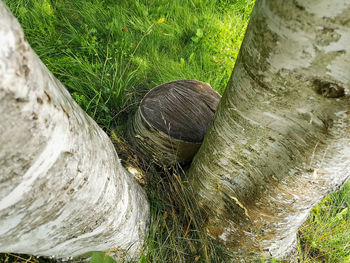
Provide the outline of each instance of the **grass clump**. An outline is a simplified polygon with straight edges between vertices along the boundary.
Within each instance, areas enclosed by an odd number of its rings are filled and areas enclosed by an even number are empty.
[[[123,138],[112,132],[112,139],[122,160],[123,166],[130,171],[129,168],[134,169],[133,175],[138,168],[138,173],[142,173],[139,182],[146,189],[150,203],[151,213],[151,220],[149,234],[145,243],[145,251],[139,262],[221,262],[226,258],[225,262],[229,262],[229,257],[226,252],[204,233],[203,229],[199,223],[202,222],[198,208],[192,194],[186,184],[188,183],[184,169],[189,167],[175,166],[168,168],[150,164],[144,161],[141,154],[131,147]]]
[[[300,253],[304,262],[350,262],[350,212],[349,208],[350,204],[350,181],[341,190],[326,197],[311,211],[310,215],[305,223],[299,231]]]

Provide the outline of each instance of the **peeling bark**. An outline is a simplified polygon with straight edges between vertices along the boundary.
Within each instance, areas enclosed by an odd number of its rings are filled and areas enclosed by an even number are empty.
[[[30,47],[24,36],[20,25],[1,0],[0,5],[0,173],[0,244],[1,252],[12,252],[66,258],[76,256],[89,251],[105,251],[114,247],[121,253],[125,252],[128,257],[138,257],[147,228],[149,214],[148,203],[144,192],[131,176],[122,167],[114,148],[108,137],[98,126],[73,100],[66,89],[46,68]]]
[[[191,166],[190,173],[190,183],[198,203],[206,217],[204,224],[208,233],[227,247],[236,258],[257,258],[261,256],[283,258],[291,257],[295,251],[297,229],[305,220],[313,206],[323,197],[329,193],[340,188],[350,178],[350,99],[349,95],[350,73],[350,2],[346,0],[329,1],[297,0],[257,0],[235,68],[204,141]]]

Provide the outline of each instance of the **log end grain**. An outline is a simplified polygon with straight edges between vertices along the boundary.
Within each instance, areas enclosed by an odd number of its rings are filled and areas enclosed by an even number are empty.
[[[131,143],[141,151],[147,159],[153,159],[158,163],[162,165],[170,165],[179,162],[181,163],[191,161],[203,140],[221,97],[208,83],[195,80],[179,80],[163,84],[154,88],[145,95],[134,117],[128,133]]]

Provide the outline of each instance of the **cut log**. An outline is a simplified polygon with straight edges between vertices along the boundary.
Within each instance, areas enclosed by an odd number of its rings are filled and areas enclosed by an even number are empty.
[[[145,95],[129,127],[128,134],[130,141],[144,156],[147,160],[151,160],[160,165],[164,166],[172,165],[178,162],[183,163],[191,161],[194,155],[200,147],[210,123],[213,117],[221,97],[208,83],[195,80],[178,80],[161,85],[154,88]]]

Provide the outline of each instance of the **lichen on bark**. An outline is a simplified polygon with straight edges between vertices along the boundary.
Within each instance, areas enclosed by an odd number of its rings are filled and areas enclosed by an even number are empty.
[[[49,71],[30,47],[19,24],[1,0],[0,5],[0,180],[0,252],[22,253],[60,258],[69,258],[91,251],[106,251],[113,247],[127,257],[136,257],[140,255],[144,237],[148,228],[149,213],[148,202],[144,191],[123,168],[112,144],[108,137],[98,126],[73,100],[66,89]]]
[[[200,207],[208,219],[204,223],[209,234],[224,244],[234,256],[245,258],[257,258],[261,256],[282,258],[291,256],[295,251],[296,231],[306,218],[311,208],[326,194],[340,187],[349,177],[350,153],[350,101],[349,97],[350,53],[343,40],[350,38],[350,26],[343,23],[343,14],[348,14],[350,6],[340,0],[336,3],[343,3],[334,17],[329,18],[316,14],[324,11],[316,1],[281,1],[263,0],[256,2],[249,26],[233,73],[205,139],[191,166],[190,173],[190,183]],[[324,82],[335,83],[344,88],[343,96],[327,97],[317,92],[315,78]],[[318,5],[317,9],[311,9],[312,5]],[[328,34],[334,31],[337,35]]]

